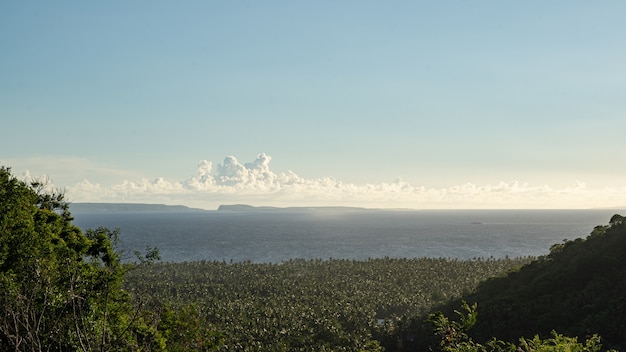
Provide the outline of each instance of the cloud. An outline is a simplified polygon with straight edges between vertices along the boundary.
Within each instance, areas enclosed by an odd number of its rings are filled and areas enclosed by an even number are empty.
[[[212,162],[205,160],[199,162],[194,175],[184,180],[168,180],[164,178],[128,180],[111,186],[103,186],[85,179],[67,188],[69,199],[76,202],[139,202],[181,204],[214,210],[219,204],[245,203],[257,205],[294,206],[338,205],[383,208],[465,209],[474,208],[580,208],[623,206],[626,198],[626,187],[617,188],[589,189],[583,181],[563,188],[554,188],[547,185],[533,185],[517,181],[502,182],[495,184],[480,185],[469,183],[442,188],[430,188],[411,184],[400,178],[388,183],[370,184],[358,184],[346,183],[331,177],[312,179],[303,178],[292,171],[277,173],[270,169],[271,156],[261,153],[251,162],[243,163],[233,156],[229,156],[215,167]]]
[[[258,155],[256,159],[250,163],[241,164],[234,156],[227,156],[222,164],[218,165],[214,180],[217,185],[226,186],[257,189],[262,190],[270,190],[280,186],[277,182],[279,177],[269,170],[269,165],[271,157],[263,153]]]

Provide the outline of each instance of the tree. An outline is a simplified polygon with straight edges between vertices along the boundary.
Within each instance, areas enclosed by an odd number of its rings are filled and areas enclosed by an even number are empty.
[[[435,335],[439,336],[440,340],[440,346],[443,351],[458,351],[464,343],[472,343],[466,332],[472,327],[474,326],[477,320],[477,304],[470,305],[463,301],[462,303],[463,309],[468,313],[463,313],[456,310],[454,311],[459,317],[459,321],[451,320],[441,312],[431,313],[428,317],[427,322],[433,324]]]
[[[167,350],[168,333],[163,327],[172,327],[165,321],[175,321],[180,325],[199,323],[188,311],[177,312],[167,311],[166,315],[144,309],[141,303],[132,304],[129,294],[122,288],[127,266],[123,265],[116,247],[120,231],[104,228],[90,229],[84,233],[72,223],[72,217],[62,191],[48,189],[45,182],[34,181],[28,184],[12,176],[9,168],[0,167],[0,350],[31,351],[57,350],[62,351],[156,351]],[[158,251],[150,247],[145,258],[146,263],[158,259]],[[214,346],[204,343],[203,349],[208,350]],[[177,345],[184,345],[184,340],[178,339]]]
[[[72,218],[62,192],[55,190],[48,190],[46,184],[39,182],[26,183],[17,179],[10,174],[10,169],[2,167],[0,171],[0,312],[0,346],[21,351],[37,351],[53,349],[66,350],[100,350],[116,346],[122,347],[120,343],[131,324],[128,318],[129,298],[121,288],[124,271],[114,247],[118,232],[102,228],[82,233],[80,229],[72,224]]]

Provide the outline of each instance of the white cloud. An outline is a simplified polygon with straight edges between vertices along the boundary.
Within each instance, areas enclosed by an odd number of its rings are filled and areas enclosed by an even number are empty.
[[[242,164],[233,156],[229,156],[214,168],[212,162],[204,160],[199,163],[193,176],[184,180],[169,180],[164,178],[129,180],[110,186],[103,186],[85,179],[67,188],[69,200],[76,202],[139,202],[181,204],[209,209],[214,209],[220,204],[245,203],[256,205],[296,206],[337,205],[385,208],[578,208],[626,206],[626,187],[591,189],[583,182],[560,188],[554,188],[547,185],[533,185],[516,181],[482,185],[469,183],[442,188],[430,188],[411,184],[400,178],[388,183],[372,184],[351,184],[329,177],[314,179],[303,178],[292,171],[276,173],[270,169],[271,156],[260,153],[254,161]]]
[[[242,164],[233,156],[226,157],[223,163],[218,166],[214,181],[217,185],[234,187],[244,189],[256,189],[269,191],[281,187],[278,183],[278,176],[269,170],[269,164],[271,157],[263,153],[258,155],[254,162]]]

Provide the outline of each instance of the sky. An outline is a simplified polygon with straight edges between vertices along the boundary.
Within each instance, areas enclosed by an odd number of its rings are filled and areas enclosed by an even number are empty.
[[[282,206],[351,206],[418,209],[626,207],[626,29],[626,1],[305,1],[18,1],[0,1],[0,162],[21,179],[47,178],[53,187],[62,188],[71,202],[122,202],[179,204],[208,209],[235,203]]]

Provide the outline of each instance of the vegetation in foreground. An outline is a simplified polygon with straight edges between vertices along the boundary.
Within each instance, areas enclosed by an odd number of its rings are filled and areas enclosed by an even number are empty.
[[[601,349],[599,336],[588,334],[584,342],[552,332],[524,330],[525,325],[546,328],[552,324],[560,331],[577,333],[597,330],[610,337],[605,340],[611,346],[622,346],[619,332],[624,331],[623,263],[626,233],[626,221],[619,215],[614,216],[608,226],[598,227],[587,240],[572,241],[553,247],[550,255],[531,262],[531,258],[498,260],[396,259],[314,261],[296,260],[280,264],[223,263],[213,262],[181,263],[153,263],[159,252],[138,253],[139,264],[123,264],[115,247],[119,232],[103,228],[82,231],[75,226],[62,193],[46,189],[43,183],[26,184],[11,176],[9,168],[0,170],[0,349],[19,351],[137,351],[282,350],[391,351],[402,350],[491,351],[595,351]],[[477,314],[476,305],[463,304],[465,311],[454,321],[442,313],[428,313],[460,298],[478,300],[481,314]],[[505,319],[529,319],[526,325]],[[505,341],[488,338],[494,332]]]
[[[363,261],[343,260],[294,260],[278,264],[227,263],[221,262],[158,263],[136,267],[128,272],[126,287],[133,296],[147,301],[168,302],[176,307],[192,303],[224,336],[223,350],[237,349],[270,350],[319,350],[323,348],[338,350],[360,350],[378,344],[395,347],[402,342],[399,334],[410,321],[409,317],[425,316],[436,306],[472,290],[483,280],[517,268],[530,261],[530,258],[494,260],[496,259],[463,261],[444,259],[387,259]]]
[[[45,184],[37,182],[28,185],[12,176],[9,169],[0,167],[0,351],[179,351],[210,350],[219,343],[219,336],[213,332],[208,324],[199,324],[200,320],[195,312],[189,309],[172,310],[165,303],[148,308],[141,302],[132,301],[130,295],[122,288],[127,268],[120,260],[120,254],[114,249],[119,233],[103,228],[83,232],[72,224],[72,218],[62,193],[46,189]],[[143,259],[148,261],[158,254],[152,250]]]

